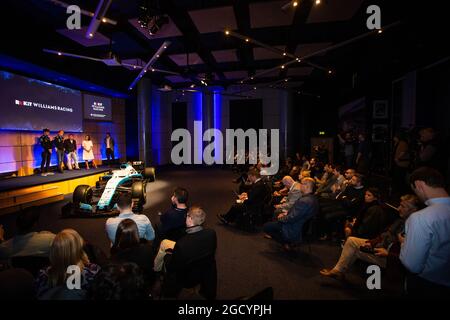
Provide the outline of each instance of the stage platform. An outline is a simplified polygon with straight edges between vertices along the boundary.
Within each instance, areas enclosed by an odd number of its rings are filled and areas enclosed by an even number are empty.
[[[89,170],[84,169],[71,171],[66,171],[62,174],[57,172],[53,175],[45,176],[35,175],[23,177],[17,177],[0,180],[0,215],[17,211],[23,208],[35,205],[41,205],[62,200],[66,194],[72,193],[76,186],[83,184],[94,186],[101,176],[110,170],[109,168],[93,168]]]

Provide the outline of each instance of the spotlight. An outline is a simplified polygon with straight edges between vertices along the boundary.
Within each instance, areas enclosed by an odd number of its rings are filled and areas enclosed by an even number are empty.
[[[258,88],[255,87],[252,89],[256,90]]]
[[[191,88],[195,88],[195,84],[191,84],[190,87]]]
[[[225,33],[225,35],[229,35],[230,34],[229,30],[226,30]]]
[[[298,1],[293,1],[292,5],[294,6],[292,7],[297,7],[298,5]]]
[[[102,22],[105,23],[107,22],[106,18],[102,18]]]
[[[381,30],[380,28],[378,31],[379,34],[382,34],[383,32],[382,28]]]
[[[247,42],[249,42],[249,39],[247,38],[244,40]]]
[[[287,55],[285,51],[283,54],[283,56],[286,56]]]
[[[328,74],[332,74],[334,72],[332,70],[328,70]]]
[[[59,57],[60,56],[63,54],[60,52],[57,53]]]
[[[315,3],[317,5],[319,5],[321,2],[321,0],[316,0]]]
[[[91,38],[93,37],[93,33],[89,33],[88,35],[90,39]]]
[[[285,66],[283,65],[282,64],[281,69],[285,69]]]

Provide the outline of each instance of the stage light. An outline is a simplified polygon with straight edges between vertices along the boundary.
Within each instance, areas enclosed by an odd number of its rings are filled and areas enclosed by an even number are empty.
[[[258,88],[255,87],[252,89],[256,90]]]
[[[297,63],[298,62],[301,62],[301,59],[300,58],[296,58]]]
[[[378,30],[378,34],[380,34],[384,32],[382,31],[384,30],[380,29]]]
[[[191,84],[190,88],[195,88],[195,84]]]
[[[153,72],[155,72],[155,69],[153,68],[150,70]]]
[[[253,76],[249,79],[253,80],[255,78]]]
[[[288,54],[285,52],[284,51],[283,56],[286,56]]]
[[[133,65],[133,69],[136,69],[136,67],[137,66]]]
[[[247,38],[244,40],[247,42],[251,41]]]
[[[288,82],[288,79],[283,80],[286,82]]]
[[[60,52],[57,53],[59,57],[60,56],[63,54]]]
[[[282,64],[281,69],[285,69],[285,66],[283,65]]]
[[[230,33],[227,29],[225,32],[225,35],[229,35]]]
[[[293,1],[292,5],[294,6],[292,7],[297,7],[298,5],[298,1]]]
[[[319,5],[321,2],[321,0],[316,0],[315,3],[317,5]]]
[[[334,72],[332,70],[328,70],[328,74],[332,74]]]
[[[89,33],[88,37],[89,35],[89,38],[91,38],[93,37],[93,33]]]
[[[106,18],[102,18],[102,22],[105,23],[107,22]]]
[[[148,72],[146,71],[148,70],[144,70],[144,73]]]

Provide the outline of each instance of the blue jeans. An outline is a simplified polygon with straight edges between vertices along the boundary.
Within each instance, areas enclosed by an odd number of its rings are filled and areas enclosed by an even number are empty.
[[[282,232],[282,224],[279,222],[275,221],[273,222],[269,222],[263,225],[263,232],[271,236],[272,238],[278,242],[283,243],[283,244],[288,242],[283,239]]]

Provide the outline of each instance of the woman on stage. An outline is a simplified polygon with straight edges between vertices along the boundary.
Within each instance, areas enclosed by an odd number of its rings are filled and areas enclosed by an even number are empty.
[[[92,166],[95,168],[97,168],[97,166],[94,159],[93,147],[93,143],[90,137],[90,135],[85,135],[85,141],[84,139],[82,143],[83,153],[83,160],[85,161],[87,170],[90,169],[89,166],[89,161],[92,161]]]

